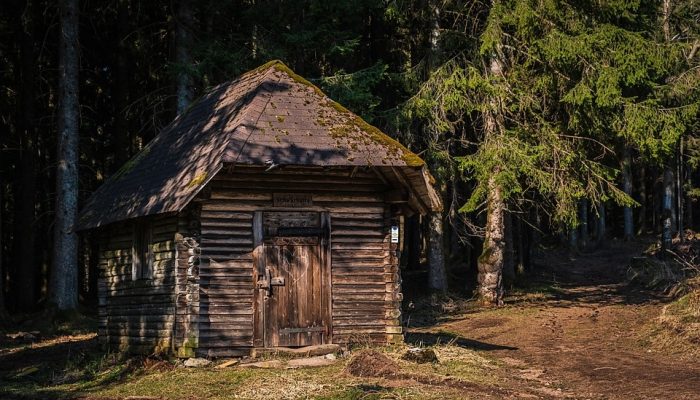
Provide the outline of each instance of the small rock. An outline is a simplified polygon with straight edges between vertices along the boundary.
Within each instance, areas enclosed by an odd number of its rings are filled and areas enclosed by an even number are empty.
[[[239,360],[234,359],[223,362],[215,367],[216,368],[221,369],[236,365],[239,363]]]
[[[240,364],[239,367],[244,368],[259,368],[264,369],[281,368],[285,365],[279,360],[270,360],[268,361],[262,361],[250,363]]]
[[[420,364],[425,363],[435,363],[439,362],[439,361],[435,353],[432,349],[424,348],[410,348],[401,358],[408,361],[412,361]]]
[[[287,368],[289,369],[311,367],[319,367],[331,365],[335,363],[335,359],[330,359],[325,356],[317,356],[315,357],[301,358],[289,360]]]
[[[205,367],[211,364],[211,361],[207,359],[203,358],[188,358],[184,363],[183,365],[190,368]]]
[[[336,360],[337,358],[335,354],[331,353],[332,354],[328,354],[324,356],[326,359],[331,360]]]

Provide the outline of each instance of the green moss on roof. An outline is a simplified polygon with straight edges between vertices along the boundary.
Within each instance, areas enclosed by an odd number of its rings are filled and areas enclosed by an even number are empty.
[[[274,60],[270,62],[269,67],[273,67],[278,71],[283,72],[289,76],[294,82],[300,83],[312,89],[321,96],[325,97],[325,94],[315,85],[309,81],[297,74],[282,62],[278,60]]]
[[[274,68],[278,71],[283,72],[289,76],[293,80],[306,86],[311,88],[318,94],[322,96],[326,95],[315,85],[309,81],[300,76],[294,72],[280,60],[272,60],[242,75],[241,77],[250,75],[265,71],[271,68]]]
[[[198,186],[205,182],[207,177],[207,172],[203,172],[197,175],[189,182],[188,187],[193,187]]]
[[[370,124],[341,105],[327,97],[318,87],[309,81],[298,75],[288,67],[281,60],[272,60],[249,72],[245,75],[264,71],[273,68],[288,75],[294,81],[304,85],[312,89],[320,96],[328,101],[327,105],[329,105],[337,111],[347,116],[347,120],[342,122],[349,125],[344,128],[333,127],[330,132],[334,137],[338,138],[352,133],[354,127],[367,134],[375,142],[382,145],[388,149],[391,155],[395,155],[400,158],[409,166],[421,166],[425,164],[423,160],[396,140],[387,135],[377,128]],[[320,114],[316,121],[318,125],[325,126],[329,124],[324,115]]]
[[[351,125],[340,128],[333,128],[333,133],[334,137],[342,135],[346,135],[352,132],[352,126],[356,127],[363,132],[367,133],[374,142],[384,145],[390,152],[395,154],[401,158],[408,166],[421,166],[425,164],[423,160],[396,140],[390,137],[374,126],[368,123],[338,103],[329,99],[329,105],[338,111],[346,115],[349,119],[345,122]]]

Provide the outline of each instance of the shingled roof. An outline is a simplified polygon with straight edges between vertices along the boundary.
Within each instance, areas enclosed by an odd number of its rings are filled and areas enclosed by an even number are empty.
[[[326,96],[318,88],[297,75],[281,62],[273,61],[247,73],[235,80],[215,87],[174,120],[138,154],[128,162],[89,198],[79,217],[77,230],[84,230],[131,218],[182,210],[220,169],[224,163],[255,165],[267,164],[317,166],[369,166],[398,169],[414,195],[428,209],[440,209],[440,201],[431,186],[423,160],[400,144]]]

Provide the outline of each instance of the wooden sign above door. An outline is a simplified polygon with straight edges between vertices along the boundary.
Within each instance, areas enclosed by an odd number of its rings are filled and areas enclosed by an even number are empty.
[[[273,193],[273,207],[298,208],[309,207],[313,206],[312,195],[303,193]]]

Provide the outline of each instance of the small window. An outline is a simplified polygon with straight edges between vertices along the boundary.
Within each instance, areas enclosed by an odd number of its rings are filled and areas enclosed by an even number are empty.
[[[145,221],[140,221],[134,224],[134,233],[132,251],[132,278],[135,280],[152,278],[153,264],[153,253],[151,243],[152,232],[150,223]]]

